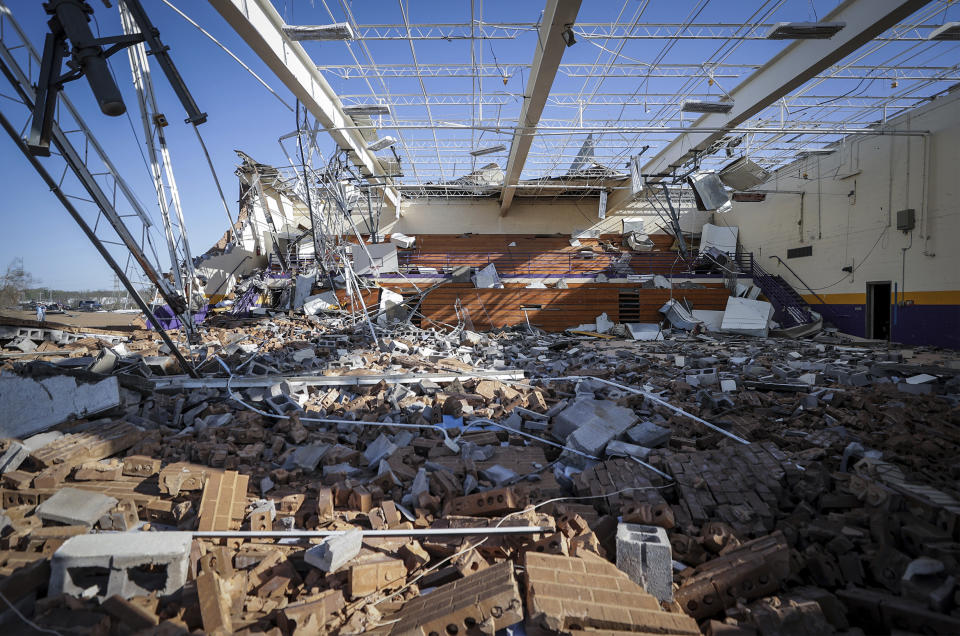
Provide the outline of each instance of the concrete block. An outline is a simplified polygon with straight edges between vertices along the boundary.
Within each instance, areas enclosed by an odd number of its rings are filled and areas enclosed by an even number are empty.
[[[91,491],[66,487],[61,489],[56,493],[37,507],[35,514],[43,521],[49,521],[61,523],[68,525],[84,525],[91,527],[103,516],[118,504],[118,500],[112,497]]]
[[[117,407],[121,401],[117,377],[108,377],[98,382],[84,383],[65,375],[57,375],[39,380],[11,375],[0,376],[0,412],[3,416],[0,420],[0,437],[23,438],[33,433],[40,432],[69,419],[83,417]]]
[[[94,595],[101,601],[116,594],[127,600],[135,596],[147,596],[155,592],[161,596],[174,593],[186,584],[192,535],[186,532],[138,532],[82,535],[71,537],[55,552],[51,560],[51,574],[48,592],[50,596],[65,594],[76,596]]]
[[[629,440],[635,444],[649,448],[655,448],[663,445],[669,442],[672,432],[670,429],[662,427],[650,421],[644,421],[626,431],[626,435]]]
[[[620,523],[617,530],[616,553],[616,566],[624,572],[636,583],[643,586],[647,591],[661,601],[671,602],[673,598],[672,585],[673,580],[672,569],[672,548],[664,528],[644,525]]]
[[[600,447],[601,448],[611,439],[625,431],[639,419],[632,410],[618,405],[614,402],[607,400],[584,399],[575,401],[552,419],[553,435],[559,439],[566,439],[579,428],[590,424],[595,428],[613,430],[613,435],[607,438]]]
[[[608,443],[604,452],[609,456],[631,456],[644,461],[647,459],[652,450],[649,448],[616,440]]]
[[[358,530],[352,530],[340,535],[330,537],[323,543],[307,550],[304,555],[305,562],[327,573],[333,573],[358,555],[362,545],[362,532]]]
[[[368,466],[378,465],[380,461],[389,458],[398,448],[386,435],[381,434],[375,441],[368,445],[364,452],[364,457],[367,461]]]
[[[903,382],[901,382],[896,384],[897,389],[901,392],[919,395],[928,395],[933,394],[933,385],[929,384],[910,384]]]
[[[26,336],[19,336],[9,343],[5,348],[12,349],[17,349],[24,353],[30,353],[36,351],[38,345]]]
[[[291,461],[293,465],[306,471],[311,472],[315,470],[323,457],[329,449],[329,445],[317,444],[298,447],[293,453],[291,457]]]
[[[690,369],[686,375],[686,382],[692,386],[715,386],[718,382],[718,375],[715,368],[708,368],[706,369]]]

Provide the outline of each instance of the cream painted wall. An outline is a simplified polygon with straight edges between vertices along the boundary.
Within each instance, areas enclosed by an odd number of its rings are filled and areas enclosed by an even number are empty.
[[[796,278],[769,256],[781,256],[809,286],[824,294],[864,294],[867,281],[895,281],[901,293],[960,290],[960,251],[956,247],[960,229],[960,91],[889,122],[888,127],[898,130],[930,131],[929,137],[877,136],[846,138],[831,155],[808,157],[780,170],[771,181],[758,188],[769,191],[765,203],[735,203],[731,213],[714,215],[715,224],[739,225],[741,249],[752,251],[767,271],[781,275],[802,293],[807,293]],[[896,211],[909,208],[916,210],[916,228],[911,234],[896,230]],[[812,256],[786,259],[787,249],[812,245]],[[841,271],[846,265],[856,268],[851,275]],[[925,166],[925,144],[929,156]]]
[[[517,198],[506,216],[501,217],[498,200],[439,199],[404,201],[402,218],[383,227],[384,232],[401,232],[408,235],[425,234],[458,234],[468,232],[494,234],[561,233],[568,234],[578,231],[589,231],[599,233],[621,233],[623,218],[645,218],[647,232],[655,232],[662,223],[649,204],[637,204],[625,214],[608,216],[602,220],[598,218],[598,198],[594,197],[571,202],[562,200],[554,202],[526,202]],[[698,232],[710,217],[709,213],[697,211],[686,204],[681,207],[681,227],[685,230]]]

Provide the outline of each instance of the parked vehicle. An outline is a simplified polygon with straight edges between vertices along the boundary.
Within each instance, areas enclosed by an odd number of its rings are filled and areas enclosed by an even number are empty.
[[[78,303],[77,310],[82,311],[86,311],[91,312],[104,310],[100,302],[92,300],[82,300]]]
[[[65,307],[60,303],[55,302],[46,303],[46,314],[61,314],[65,313]]]

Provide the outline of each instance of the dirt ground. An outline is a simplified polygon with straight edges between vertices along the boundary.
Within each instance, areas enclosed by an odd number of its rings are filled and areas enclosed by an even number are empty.
[[[83,312],[69,311],[63,314],[47,314],[44,326],[53,327],[61,325],[84,328],[109,329],[127,330],[134,327],[142,329],[142,317],[140,313],[98,312]],[[36,311],[24,311],[9,309],[0,309],[0,317],[7,317],[30,322],[36,324]]]

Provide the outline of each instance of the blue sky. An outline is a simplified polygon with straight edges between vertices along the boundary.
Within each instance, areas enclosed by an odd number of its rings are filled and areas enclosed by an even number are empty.
[[[200,108],[210,115],[202,129],[233,215],[237,214],[236,148],[243,150],[259,161],[279,165],[288,163],[276,139],[295,129],[294,114],[214,44],[159,0],[142,0]],[[48,287],[86,289],[112,286],[113,274],[5,134],[0,136],[0,169],[5,186],[0,211],[4,229],[0,236],[0,267],[21,256],[25,266]],[[838,5],[837,0],[771,0],[767,3],[691,0],[584,0],[578,22],[633,22],[671,23],[693,18],[702,23],[801,21],[820,18]],[[203,252],[226,231],[226,220],[208,168],[178,100],[154,64],[154,83],[162,110],[171,124],[166,129],[194,255]],[[592,106],[583,111],[586,119],[601,122],[677,122],[678,109],[658,108],[645,101],[644,94],[680,94],[717,95],[736,86],[737,78],[720,78],[711,86],[705,76],[696,79],[654,78],[645,83],[637,78],[587,78],[558,75],[553,92],[587,97],[594,92],[633,95],[628,106]],[[125,52],[111,58],[131,118],[101,116],[83,79],[67,85],[66,91],[156,220],[159,216],[154,190],[130,126],[142,138],[141,125]],[[664,53],[664,40],[630,40],[616,57],[608,49],[618,49],[619,40],[582,40],[566,51],[563,63],[652,62],[663,54],[663,62],[701,63],[724,55],[726,64],[762,64],[786,43],[750,40],[730,52],[720,40],[679,41]],[[349,7],[359,24],[403,24],[398,1],[275,0],[274,4],[289,24],[320,24],[349,19],[344,9]],[[509,148],[509,134],[439,131],[444,150],[442,178],[451,179],[491,160],[505,165],[506,152],[473,160],[468,149],[503,143]],[[244,60],[292,105],[294,99],[206,1],[172,1]],[[388,123],[379,132],[402,138],[398,145],[408,182],[417,170],[423,182],[441,178],[430,130],[390,130]],[[482,92],[502,104],[485,109],[484,120],[512,124],[520,107],[528,71],[522,68],[482,80]],[[523,177],[564,172],[586,134],[572,134],[555,150],[556,138],[538,137]],[[529,30],[512,40],[500,39],[474,44],[474,54],[504,66],[531,61],[536,34]],[[400,94],[420,95],[422,89],[416,78],[395,78],[383,83],[327,74],[329,83],[341,95]],[[469,1],[410,1],[410,23],[470,22]],[[538,22],[543,5],[539,0],[485,0],[482,17],[489,22]],[[470,40],[416,42],[416,55],[421,64],[470,63]],[[371,62],[359,42],[307,42],[304,46],[318,64],[354,64],[354,54],[363,66]],[[5,0],[38,48],[48,28],[41,3],[35,0]],[[651,142],[634,135],[607,134],[597,150],[617,166],[638,147]],[[408,41],[367,42],[369,53],[377,65],[412,61]],[[429,94],[470,93],[477,88],[471,78],[427,78],[422,88]],[[102,35],[121,33],[118,11],[91,0]],[[432,106],[434,120],[470,121],[470,106]],[[578,108],[550,104],[542,117],[552,122],[576,122]],[[839,94],[860,87],[855,80],[830,80],[833,85],[816,89],[812,94]],[[395,119],[427,119],[423,105],[395,108]],[[941,65],[946,62],[940,49],[911,61]],[[16,106],[2,105],[3,111],[19,125],[26,121]],[[886,80],[866,84],[873,95],[892,90]],[[5,80],[0,78],[0,95],[12,93]],[[333,148],[328,138],[321,137],[324,152]],[[889,57],[889,50],[865,61]]]

